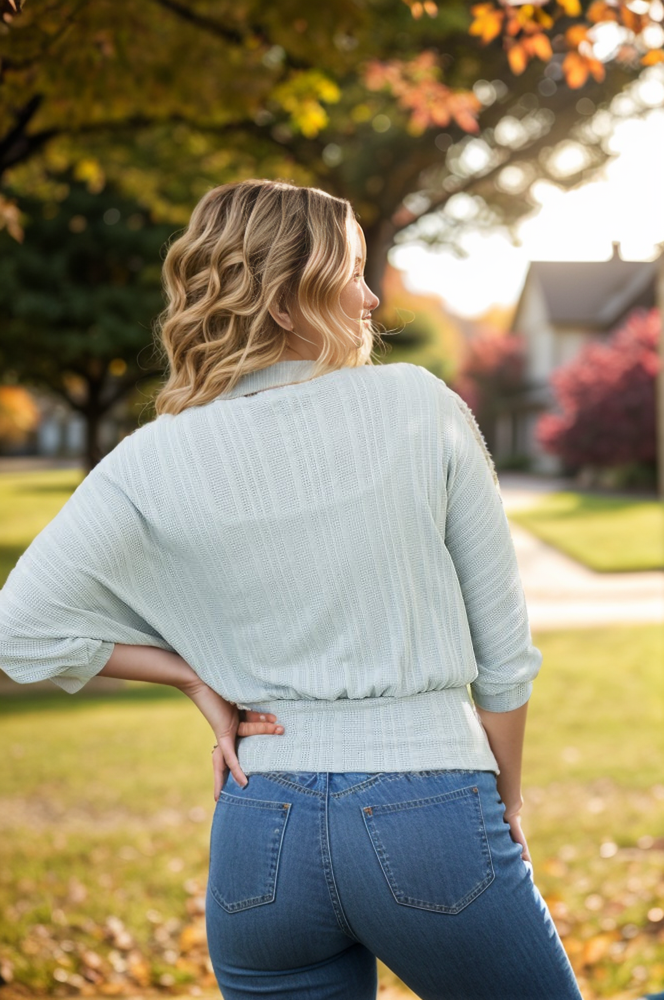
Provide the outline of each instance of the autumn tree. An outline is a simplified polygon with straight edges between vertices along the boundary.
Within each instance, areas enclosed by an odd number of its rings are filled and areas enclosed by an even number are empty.
[[[465,227],[511,225],[532,207],[528,193],[535,180],[543,177],[568,186],[586,178],[607,157],[603,143],[615,115],[645,111],[651,99],[637,89],[617,110],[610,99],[662,56],[656,21],[616,0],[582,5],[576,0],[552,0],[536,4],[484,3],[378,0],[353,5],[336,0],[317,5],[256,0],[182,3],[177,0],[129,0],[120,7],[109,0],[31,0],[19,14],[20,0],[4,0],[6,33],[0,40],[0,171],[26,193],[45,186],[44,168],[72,164],[78,177],[96,182],[105,176],[173,223],[184,222],[196,198],[212,184],[251,175],[280,176],[317,185],[353,201],[368,237],[370,283],[379,291],[388,249],[403,236],[456,245]],[[620,44],[600,61],[594,50],[607,23],[619,32]],[[20,204],[4,200],[6,224],[18,235]]]
[[[0,385],[0,454],[6,447],[11,455],[13,449],[24,445],[30,434],[37,428],[40,418],[39,409],[32,397],[21,385]]]
[[[59,178],[67,194],[62,200],[45,204],[32,197],[25,200],[27,220],[23,242],[18,244],[5,232],[0,232],[0,312],[3,317],[0,345],[0,369],[16,383],[49,389],[85,418],[86,444],[84,458],[88,471],[101,457],[98,439],[100,420],[113,406],[136,389],[136,384],[161,374],[153,352],[152,321],[162,306],[160,252],[173,227],[152,224],[146,210],[107,185],[102,192],[94,193],[65,175]]]
[[[312,183],[353,201],[368,239],[368,282],[379,294],[389,247],[404,238],[459,247],[465,229],[513,224],[532,208],[529,192],[537,179],[547,178],[567,187],[587,178],[607,157],[606,139],[616,118],[644,113],[657,98],[657,78],[643,88],[638,74],[656,74],[662,53],[654,4],[638,16],[619,0],[580,5],[576,0],[554,0],[533,4],[447,2],[439,8],[433,0],[366,0],[362,3],[249,0],[194,0],[128,0],[120,6],[107,0],[27,0],[0,0],[4,19],[0,47],[0,215],[11,238],[18,241],[36,202],[58,206],[64,190],[57,176],[66,168],[94,191],[106,184],[148,207],[153,217],[175,228],[185,223],[195,200],[213,184],[255,175]],[[607,26],[618,35],[615,51],[596,52]],[[121,342],[112,353],[132,368],[136,361]],[[28,341],[17,339],[10,348],[19,353]],[[16,327],[0,330],[3,346]]]
[[[543,414],[536,428],[537,439],[544,449],[560,457],[568,468],[575,470],[587,467],[593,470],[631,466],[642,466],[654,472],[657,455],[656,432],[656,381],[660,366],[658,345],[661,334],[661,318],[658,309],[635,311],[624,325],[604,342],[592,341],[585,345],[573,361],[555,371],[551,377],[559,412]]]

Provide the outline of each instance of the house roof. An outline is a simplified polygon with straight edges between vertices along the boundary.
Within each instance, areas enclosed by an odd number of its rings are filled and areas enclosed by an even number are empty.
[[[531,261],[526,283],[536,281],[543,294],[551,322],[561,325],[579,325],[605,331],[616,325],[629,310],[638,306],[649,308],[656,304],[656,276],[664,261],[664,253],[652,261],[625,261],[618,254],[618,243],[613,243],[613,257],[605,261],[567,261],[561,262]],[[515,314],[515,322],[520,314],[520,301]]]

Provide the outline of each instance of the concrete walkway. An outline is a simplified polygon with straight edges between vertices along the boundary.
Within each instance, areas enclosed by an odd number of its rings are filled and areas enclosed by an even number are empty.
[[[510,525],[526,597],[531,628],[537,630],[634,622],[664,622],[664,571],[596,573],[538,538],[510,520]],[[502,473],[499,478],[506,513],[533,505],[546,493],[571,487],[567,480]]]

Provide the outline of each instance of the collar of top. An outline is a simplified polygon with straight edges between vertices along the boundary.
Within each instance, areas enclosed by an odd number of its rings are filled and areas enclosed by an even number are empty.
[[[284,360],[276,362],[262,369],[252,371],[242,376],[234,388],[220,393],[218,398],[227,399],[251,394],[266,389],[308,380],[313,372],[316,364],[315,360],[301,359],[295,360]]]

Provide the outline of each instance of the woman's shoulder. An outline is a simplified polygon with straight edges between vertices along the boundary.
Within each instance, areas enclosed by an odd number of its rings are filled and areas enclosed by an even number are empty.
[[[433,400],[446,403],[453,410],[458,409],[461,399],[445,380],[424,366],[410,362],[388,362],[390,363],[365,366],[367,370],[378,373],[377,377],[387,382],[396,382],[411,387],[413,392],[420,396],[424,394]]]
[[[445,431],[444,438],[450,450],[462,450],[468,455],[468,444],[473,445],[470,452],[478,462],[487,464],[491,472],[495,485],[499,486],[496,468],[485,438],[472,409],[463,397],[449,386],[442,378],[423,366],[405,362],[396,362],[382,367],[385,370],[393,369],[391,377],[409,380],[420,400],[427,394],[432,403]]]
[[[167,424],[159,417],[129,431],[105,454],[86,477],[92,482],[98,479],[105,479],[128,486],[132,481],[136,472],[143,476],[155,455],[159,452]]]

